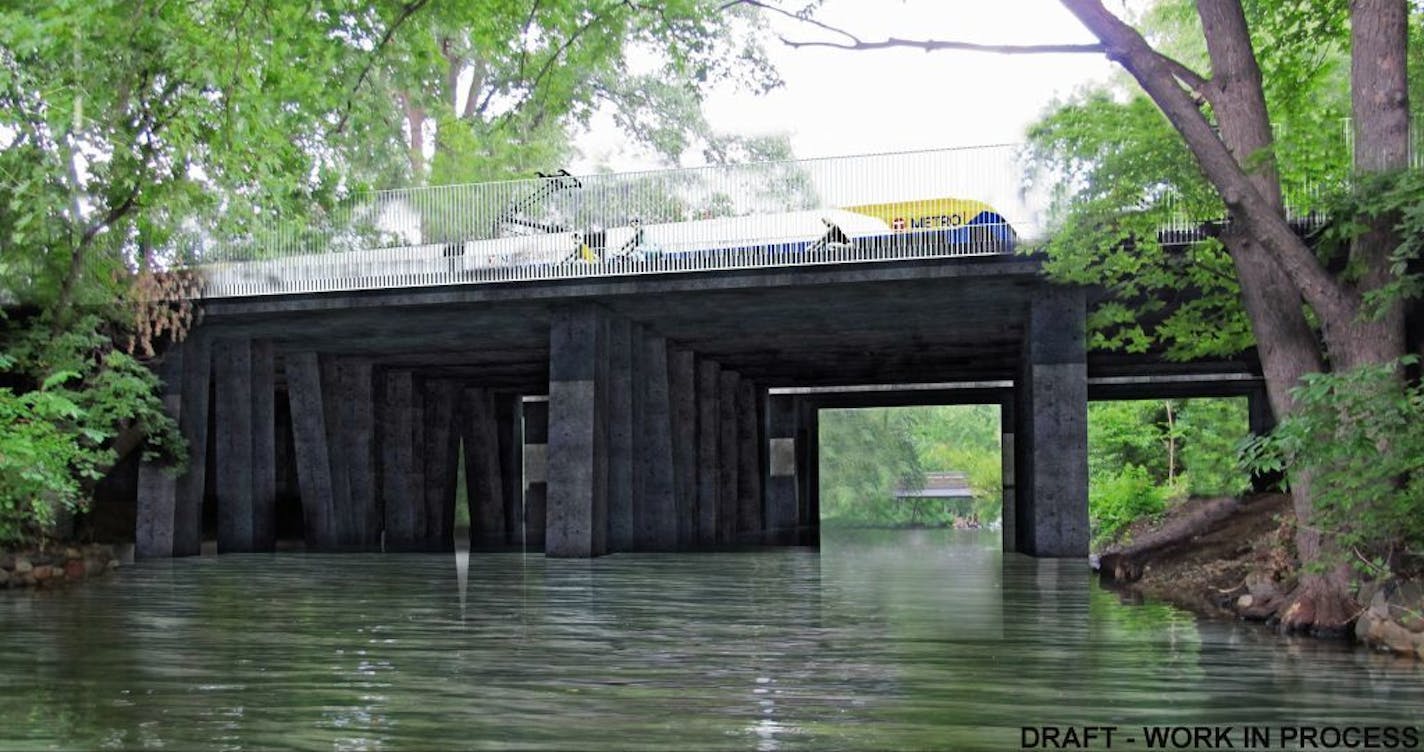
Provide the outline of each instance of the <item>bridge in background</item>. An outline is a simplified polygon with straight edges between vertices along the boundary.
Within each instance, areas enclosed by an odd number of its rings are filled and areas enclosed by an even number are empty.
[[[1043,556],[1087,555],[1086,405],[1089,398],[1261,393],[1252,359],[1172,365],[1150,355],[1088,355],[1083,338],[1091,291],[1047,283],[1038,257],[1021,253],[1044,225],[1011,168],[1012,146],[691,170],[577,177],[388,192],[356,197],[323,221],[299,229],[275,225],[207,245],[202,323],[162,363],[166,399],[192,449],[187,472],[177,478],[150,464],[138,470],[137,553],[149,557],[195,554],[209,535],[221,551],[267,550],[280,538],[301,537],[309,550],[446,550],[452,547],[461,466],[474,546],[488,550],[525,545],[560,557],[751,544],[814,544],[817,539],[817,411],[822,407],[990,402],[1004,409],[1005,549]]]

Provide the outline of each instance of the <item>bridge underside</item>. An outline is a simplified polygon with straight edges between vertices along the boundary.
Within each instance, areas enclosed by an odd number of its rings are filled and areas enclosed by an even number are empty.
[[[448,550],[453,544],[458,467],[463,463],[473,545],[486,548],[526,545],[556,556],[591,556],[630,550],[673,550],[736,544],[813,544],[817,541],[816,410],[835,403],[834,389],[870,384],[953,383],[969,387],[931,400],[989,401],[1006,406],[1006,546],[1043,556],[1083,556],[1087,550],[1086,404],[1090,388],[1115,393],[1242,388],[1252,369],[1241,363],[1166,366],[1150,359],[1084,357],[1084,291],[1045,284],[1037,261],[1021,256],[598,279],[207,301],[202,324],[162,365],[169,409],[176,413],[192,451],[188,471],[176,479],[154,466],[141,467],[136,539],[139,556],[194,555],[202,546],[206,498],[220,551],[266,550],[275,545],[279,497],[299,498],[302,535],[309,550]]]

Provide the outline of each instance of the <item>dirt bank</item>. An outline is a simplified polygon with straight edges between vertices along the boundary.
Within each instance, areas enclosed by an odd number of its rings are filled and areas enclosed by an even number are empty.
[[[1298,564],[1293,555],[1290,498],[1280,494],[1263,494],[1243,498],[1192,499],[1175,506],[1159,518],[1137,521],[1114,542],[1103,547],[1094,560],[1106,584],[1147,598],[1172,603],[1208,616],[1238,618],[1276,624],[1295,583]],[[1424,657],[1424,596],[1418,583],[1393,580],[1385,582],[1361,582],[1356,598],[1361,604],[1353,631],[1356,640],[1373,647]]]

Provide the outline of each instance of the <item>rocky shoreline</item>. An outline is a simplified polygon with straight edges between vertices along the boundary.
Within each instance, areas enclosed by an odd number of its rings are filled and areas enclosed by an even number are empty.
[[[1093,560],[1105,584],[1135,596],[1170,603],[1209,617],[1234,618],[1277,625],[1293,585],[1296,565],[1287,552],[1289,535],[1281,520],[1289,517],[1289,498],[1274,493],[1246,498],[1190,499],[1159,519],[1135,524],[1125,537],[1103,549]],[[1342,635],[1370,648],[1424,660],[1424,583],[1393,579],[1362,583],[1356,597],[1361,609],[1349,633]]]
[[[120,566],[120,560],[111,546],[99,544],[60,546],[16,552],[0,553],[0,589],[15,588],[52,588],[94,578],[115,570]]]

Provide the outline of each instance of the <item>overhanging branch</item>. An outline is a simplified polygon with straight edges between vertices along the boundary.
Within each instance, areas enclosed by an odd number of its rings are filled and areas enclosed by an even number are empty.
[[[755,7],[826,31],[841,37],[845,41],[813,40],[793,40],[779,35],[780,41],[793,48],[816,47],[857,51],[898,48],[923,50],[927,52],[945,50],[983,52],[999,54],[1100,54],[1106,51],[1101,43],[1075,44],[986,44],[949,40],[913,39],[891,37],[881,40],[865,40],[847,30],[810,17],[797,14],[759,0],[732,0],[722,6],[722,10],[739,5]]]

